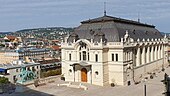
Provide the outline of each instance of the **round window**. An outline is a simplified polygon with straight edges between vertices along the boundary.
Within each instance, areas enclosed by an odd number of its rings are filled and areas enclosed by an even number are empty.
[[[98,75],[99,74],[98,71],[95,71],[95,74]]]
[[[72,71],[70,68],[69,70],[70,74]]]

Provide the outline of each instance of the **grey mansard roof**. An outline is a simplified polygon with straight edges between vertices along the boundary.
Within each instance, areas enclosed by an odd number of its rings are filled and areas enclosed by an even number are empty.
[[[139,38],[141,41],[143,38],[146,39],[150,38],[148,39],[162,38],[162,36],[160,32],[156,29],[155,30],[155,26],[142,23],[135,21],[118,18],[105,15],[106,16],[98,17],[100,18],[91,19],[86,21],[82,21],[80,26],[75,29],[73,33],[69,36],[68,41],[68,42],[72,42],[74,38],[75,39],[77,40],[80,39],[89,39],[87,40],[93,39],[93,41],[99,41],[102,37],[102,40],[112,42],[120,42],[120,39],[123,38],[127,30],[129,35],[129,36],[135,40],[136,40]]]

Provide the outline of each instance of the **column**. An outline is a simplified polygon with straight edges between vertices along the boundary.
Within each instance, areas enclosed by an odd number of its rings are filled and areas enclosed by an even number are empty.
[[[154,60],[153,55],[154,46],[152,44],[151,49],[151,61],[153,61]]]
[[[128,61],[127,50],[125,54],[126,58],[126,61]]]
[[[149,63],[150,61],[150,47],[148,45],[146,55],[146,63]]]
[[[162,44],[162,58],[164,58],[164,44]]]
[[[165,57],[166,59],[165,52],[165,46],[166,45],[162,44],[162,56],[164,64],[163,62],[164,65],[165,63],[165,59],[166,61]]]
[[[158,59],[160,59],[160,45],[158,45]]]
[[[126,54],[124,50],[123,55],[124,57],[124,61],[126,61]]]
[[[137,54],[136,61],[136,66],[139,66],[140,64],[140,48],[138,46],[137,50]]]
[[[158,46],[160,46],[159,50],[160,58],[161,60],[161,45]]]
[[[155,53],[154,51],[155,59],[153,60],[157,60],[158,55],[157,52],[157,44],[155,47]]]
[[[160,46],[160,58],[162,58],[162,43]]]
[[[145,64],[145,45],[142,49],[142,63],[140,64]]]

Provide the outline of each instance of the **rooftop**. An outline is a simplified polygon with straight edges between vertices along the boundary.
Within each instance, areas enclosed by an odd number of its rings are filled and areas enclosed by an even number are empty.
[[[106,15],[104,15],[104,16],[93,19],[91,19],[84,21],[80,22],[83,24],[88,23],[93,23],[102,22],[113,21],[118,22],[127,23],[131,24],[144,26],[156,28],[155,27],[154,25],[145,24],[137,21],[129,20],[121,18],[114,17]]]
[[[8,64],[0,64],[0,68],[9,69],[11,69],[19,67],[26,66],[39,65],[41,63],[28,62],[26,62],[22,60],[17,60],[13,62]]]
[[[124,19],[110,16],[104,15],[104,16],[88,20],[80,22],[82,23],[82,24],[76,28],[72,34],[70,34],[68,39],[67,42],[73,42],[74,40],[76,41],[79,39],[86,39],[90,41],[93,40],[93,42],[100,42],[101,38],[103,41],[104,42],[120,42],[121,40],[122,37],[123,39],[127,31],[129,38],[131,38],[135,41],[140,40],[146,39],[145,40],[149,39],[150,40],[155,39],[159,39],[163,38],[162,34],[155,28],[155,26],[131,20]]]
[[[16,37],[11,35],[7,35],[9,36],[6,36],[6,38],[11,39],[15,39]]]

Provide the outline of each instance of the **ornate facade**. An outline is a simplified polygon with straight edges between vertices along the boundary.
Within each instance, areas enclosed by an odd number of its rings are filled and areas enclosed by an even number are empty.
[[[162,36],[160,32],[155,28],[155,26],[142,23],[130,20],[123,19],[104,15],[104,16],[97,18],[81,22],[81,25],[75,29],[73,33],[66,37],[61,46],[62,50],[62,73],[64,76],[66,81],[81,82],[85,82],[93,84],[102,86],[107,85],[113,83],[117,85],[129,85],[133,83],[137,82],[141,80],[147,76],[147,74],[152,73],[160,69],[164,68],[165,65],[166,67],[167,57],[165,53],[166,49],[167,40],[166,36]]]

